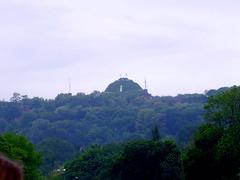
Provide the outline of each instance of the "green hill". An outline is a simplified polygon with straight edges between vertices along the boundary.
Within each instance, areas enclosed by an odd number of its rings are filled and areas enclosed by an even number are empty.
[[[120,78],[120,79],[115,81],[108,86],[105,91],[106,92],[117,93],[122,91],[123,92],[132,92],[143,91],[143,90],[140,85],[131,80],[130,80],[127,78]]]
[[[179,95],[174,97],[168,96],[161,97],[157,96],[152,96],[144,90],[135,82],[126,78],[122,78],[110,84],[103,93],[96,91],[90,94],[79,93],[74,95],[70,94],[60,94],[54,99],[47,100],[42,98],[31,98],[15,93],[10,101],[0,101],[0,133],[8,132],[12,132],[26,136],[42,152],[46,154],[52,154],[51,158],[44,155],[42,169],[49,171],[56,168],[66,160],[71,158],[75,152],[92,144],[107,144],[123,142],[130,140],[141,139],[150,139],[152,128],[157,125],[159,129],[161,137],[171,137],[176,139],[179,144],[187,144],[191,138],[196,127],[203,123],[204,105],[207,102],[208,96],[204,94],[189,94]],[[119,92],[122,85],[122,93]]]

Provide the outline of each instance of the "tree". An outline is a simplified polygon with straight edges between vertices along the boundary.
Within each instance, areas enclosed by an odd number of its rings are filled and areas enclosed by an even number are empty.
[[[162,137],[166,136],[177,137],[180,131],[187,132],[178,139],[178,143],[182,142],[186,143],[189,142],[188,136],[189,136],[187,127],[196,127],[202,122],[203,106],[207,97],[201,94],[181,95],[174,97],[160,97],[148,95],[142,90],[134,90],[134,84],[128,80],[124,83],[130,83],[129,86],[122,84],[124,90],[127,86],[130,91],[121,93],[109,93],[105,92],[101,93],[97,92],[88,95],[80,93],[76,95],[66,94],[61,94],[54,99],[48,100],[36,97],[32,99],[15,93],[13,102],[0,101],[0,120],[1,124],[0,131],[3,132],[9,131],[24,135],[39,148],[41,143],[51,137],[66,141],[72,145],[78,150],[92,144],[99,144],[120,143],[125,141],[141,139],[150,139],[152,127],[157,124]],[[65,157],[58,156],[60,160],[56,159],[54,164],[58,164],[69,157],[68,155]],[[45,161],[45,155],[42,160],[49,163],[46,167],[51,167],[51,161]],[[56,154],[58,153],[57,147],[55,148]],[[157,133],[154,139],[158,139]]]
[[[226,130],[223,136],[219,141],[216,148],[216,159],[219,166],[219,170],[222,179],[239,179],[240,161],[240,125],[230,127],[227,131]]]
[[[115,161],[113,165],[112,172],[112,179],[131,180],[135,179],[142,180],[159,180],[157,179],[166,180],[176,180],[181,179],[181,172],[180,153],[175,144],[171,141],[152,141],[140,140],[142,141],[131,142],[127,143],[124,147],[123,151],[120,155]]]
[[[51,171],[58,168],[67,160],[72,158],[75,152],[75,149],[73,145],[68,142],[61,139],[55,138],[45,138],[40,144],[40,145],[39,149],[43,156],[43,163],[41,167],[41,173],[42,171],[45,175],[46,174]]]
[[[183,156],[183,163],[184,167],[185,177],[186,180],[190,180],[195,179],[193,180],[212,179],[218,179],[219,173],[218,163],[216,160],[216,147],[218,142],[221,138],[223,135],[223,131],[221,128],[215,127],[212,125],[202,125],[204,126],[200,127],[195,136],[194,140],[194,144],[188,148]]]
[[[13,92],[13,95],[10,99],[11,102],[16,102],[14,103],[20,102],[22,98],[21,95],[21,94],[15,92],[14,94]]]
[[[63,176],[67,179],[73,179],[76,177],[88,180],[88,179],[95,180],[105,180],[109,179],[110,180],[111,170],[112,164],[114,160],[116,155],[118,154],[120,150],[119,146],[115,145],[104,145],[106,146],[93,145],[83,150],[71,161],[67,163],[64,167],[66,171]]]
[[[41,161],[40,160],[40,153],[36,152],[34,147],[33,144],[28,141],[25,137],[16,135],[9,133],[7,133],[0,136],[0,152],[4,154],[4,155],[13,160],[19,161],[19,163],[23,164],[24,175],[24,179],[27,180],[39,179],[38,167],[39,167]]]
[[[154,141],[156,141],[160,140],[160,136],[159,129],[157,125],[155,125],[152,130],[152,140]]]
[[[227,128],[229,126],[235,125],[240,123],[240,87],[235,86],[215,96],[211,96],[206,106],[205,107],[206,113],[205,117],[210,123]]]
[[[235,86],[214,96],[210,97],[208,102],[205,107],[206,111],[205,117],[209,123],[199,128],[199,129],[195,136],[194,143],[191,147],[188,148],[183,158],[185,177],[186,180],[194,179],[198,180],[203,179],[218,179],[235,180],[239,179],[240,159],[240,91],[240,87]]]

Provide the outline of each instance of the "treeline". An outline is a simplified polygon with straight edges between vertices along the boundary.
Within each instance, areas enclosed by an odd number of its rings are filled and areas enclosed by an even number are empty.
[[[130,180],[134,179],[145,180],[155,180],[161,179],[165,180],[182,179],[183,177],[181,166],[180,152],[175,143],[170,140],[165,140],[153,139],[151,140],[144,140],[132,141],[121,144],[116,144],[100,146],[99,145],[91,146],[86,149],[82,151],[71,161],[65,164],[64,169],[59,175],[60,177],[71,180],[71,179],[102,180]]]
[[[153,128],[151,140],[141,140],[128,142],[123,144],[99,146],[92,146],[82,151],[71,161],[64,166],[64,171],[59,175],[67,179],[87,179],[91,180],[98,179],[130,180],[134,179],[143,180],[179,180],[183,179],[188,180],[201,180],[205,179],[218,180],[238,180],[240,177],[240,87],[234,87],[215,96],[210,97],[205,107],[205,115],[206,123],[198,128],[194,136],[194,140],[184,149],[179,149],[173,141],[169,140],[160,140],[157,127]]]
[[[150,135],[131,139],[126,141],[91,145],[87,145],[77,150],[75,146],[65,140],[51,136],[43,140],[38,148],[41,152],[37,152],[32,143],[22,136],[7,133],[0,136],[0,152],[6,156],[17,161],[23,167],[24,171],[25,179],[64,179],[71,180],[75,179],[98,180],[104,179],[125,180],[135,179],[150,180],[183,180],[196,180],[208,179],[219,180],[237,180],[240,176],[240,111],[240,87],[232,87],[232,88],[222,91],[216,95],[208,97],[208,101],[205,105],[204,119],[204,123],[197,128],[194,134],[192,141],[185,146],[179,146],[167,136],[161,134],[161,129],[156,122],[149,130]],[[41,162],[46,167],[55,169],[46,177],[41,176],[38,169]],[[21,100],[9,102],[11,105],[16,104],[21,107],[22,98]],[[142,95],[146,101],[153,101],[154,97]],[[54,166],[57,161],[59,164],[56,170]],[[73,158],[73,152],[77,152],[77,155]],[[68,162],[62,164],[61,161],[65,161],[68,158]],[[97,97],[102,96],[99,93]],[[67,157],[66,159],[60,159]]]
[[[39,171],[38,169],[41,163],[41,153],[37,152],[33,144],[23,136],[16,135],[11,133],[6,133],[1,135],[0,136],[0,156],[4,156],[15,161],[22,170],[23,168],[24,178],[26,180],[40,180],[42,176],[41,176]],[[2,176],[2,175],[7,172],[3,172],[5,168],[5,170],[10,168],[9,172],[11,172],[11,168],[7,165],[3,163],[1,165],[0,171],[1,179],[4,180],[4,176]]]
[[[96,91],[88,95],[81,93],[75,95],[69,94],[61,94],[52,100],[48,100],[40,98],[31,98],[15,93],[9,102],[3,101],[0,102],[0,131],[1,133],[10,131],[27,137],[37,148],[43,155],[43,163],[41,168],[42,172],[46,174],[50,171],[57,168],[67,160],[71,158],[80,150],[92,144],[104,144],[119,143],[131,140],[146,139],[151,138],[151,129],[155,126],[159,127],[161,137],[171,137],[177,139],[178,144],[186,145],[197,126],[203,122],[203,107],[207,100],[207,96],[202,94],[197,94],[181,95],[174,97],[154,97],[143,91],[127,93],[101,93]]]

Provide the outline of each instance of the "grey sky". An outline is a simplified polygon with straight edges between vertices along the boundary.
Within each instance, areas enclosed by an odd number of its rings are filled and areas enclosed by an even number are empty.
[[[0,79],[1,85],[0,98],[8,99],[14,92],[53,99],[59,92],[68,92],[68,78],[71,77],[73,93],[80,92],[90,93],[94,90],[103,91],[108,84],[114,80],[118,79],[120,74],[128,73],[130,78],[142,85],[145,77],[148,81],[148,90],[155,95],[175,95],[181,93],[189,93],[202,92],[206,89],[217,88],[223,86],[240,85],[240,79],[240,2],[236,0],[204,0],[200,1],[178,0],[95,0],[0,0]]]

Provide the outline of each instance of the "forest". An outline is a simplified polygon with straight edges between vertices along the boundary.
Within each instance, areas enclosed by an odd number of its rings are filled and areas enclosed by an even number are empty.
[[[154,180],[161,179],[165,180],[184,179],[188,180],[213,179],[239,179],[240,157],[240,87],[223,88],[207,91],[203,94],[188,94],[173,96],[152,96],[146,89],[142,89],[138,84],[126,78],[121,78],[108,86],[104,92],[95,91],[90,94],[79,93],[74,96],[70,93],[57,95],[55,99],[45,99],[37,97],[32,98],[15,92],[10,100],[0,102],[0,152],[9,158],[23,164],[25,179],[81,179],[85,180],[104,179],[128,180],[133,179]]]

